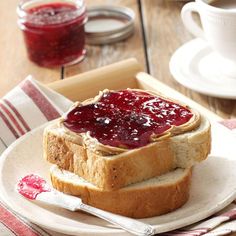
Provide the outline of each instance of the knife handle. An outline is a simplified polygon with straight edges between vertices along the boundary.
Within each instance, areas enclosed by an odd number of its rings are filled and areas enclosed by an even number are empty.
[[[108,212],[85,204],[81,202],[80,206],[80,210],[82,210],[86,212],[96,216],[105,220],[115,225],[117,225],[123,229],[133,234],[143,236],[147,236],[155,234],[154,229],[151,225],[147,224],[144,223],[137,220],[126,217]]]

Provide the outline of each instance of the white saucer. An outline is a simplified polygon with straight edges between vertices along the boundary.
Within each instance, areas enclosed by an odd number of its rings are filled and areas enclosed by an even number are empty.
[[[210,48],[206,42],[199,38],[190,41],[180,47],[173,55],[170,61],[169,68],[170,66],[170,71],[176,81],[188,88],[198,92],[204,94],[216,97],[232,99],[236,99],[236,78],[231,77],[226,75],[223,71],[225,68],[221,65],[225,64],[222,58]]]

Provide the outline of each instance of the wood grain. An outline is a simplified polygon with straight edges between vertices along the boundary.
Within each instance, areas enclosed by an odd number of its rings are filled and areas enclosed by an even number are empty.
[[[147,48],[148,61],[151,75],[194,100],[224,118],[236,117],[236,104],[234,100],[219,99],[199,94],[188,89],[177,83],[172,77],[169,71],[169,60],[176,49],[186,42],[193,38],[184,27],[180,15],[181,9],[186,2],[187,1],[161,0],[156,1],[150,0],[141,0],[144,23]]]
[[[97,69],[91,70],[87,72],[73,76],[67,79],[54,82],[48,85],[52,89],[62,94],[68,98],[73,101],[82,101],[89,98],[93,97],[97,95],[99,91],[106,89],[115,90],[129,88],[133,88],[137,87],[137,83],[135,79],[135,75],[139,72],[144,70],[138,63],[136,59],[132,58],[132,59],[123,60],[123,61],[104,66]]]
[[[133,35],[127,39],[123,41],[107,45],[100,46],[96,46],[86,45],[87,55],[84,61],[79,64],[65,68],[65,72],[64,77],[66,78],[77,74],[82,72],[101,67],[101,66],[109,64],[125,59],[133,57],[137,58],[140,63],[145,67],[146,63],[144,50],[140,19],[138,1],[136,0],[128,0],[130,1],[122,0],[118,0],[114,1],[110,0],[98,0],[94,1],[88,0],[86,2],[88,6],[101,4],[104,5],[113,5],[131,7],[129,8],[133,9],[136,15],[135,26],[135,31]]]
[[[27,58],[25,47],[22,35],[20,30],[17,25],[17,19],[16,8],[19,1],[17,0],[11,0],[9,1],[0,1],[0,52],[0,97],[2,96],[22,80],[28,75],[31,74],[38,80],[44,83],[51,82],[60,79],[61,69],[47,69],[37,66],[30,62]]]

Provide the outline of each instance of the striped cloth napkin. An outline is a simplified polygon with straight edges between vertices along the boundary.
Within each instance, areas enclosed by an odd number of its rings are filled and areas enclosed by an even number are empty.
[[[33,79],[30,75],[25,80],[12,90],[5,96],[0,100],[0,153],[14,141],[21,136],[33,129],[48,121],[52,120],[58,117],[69,108],[72,102],[60,95],[46,88]]]
[[[20,84],[0,100],[0,153],[4,151],[12,142],[29,131],[42,124],[58,117],[71,106],[72,102],[59,94],[56,93],[43,86],[29,76]],[[221,211],[207,219],[187,227],[173,231],[161,234],[164,236],[198,236],[202,235],[209,236],[216,236],[225,235],[236,231],[236,201],[235,201]],[[14,235],[23,236],[64,236],[62,234],[45,229],[29,222],[29,221],[12,211],[0,201],[0,236],[10,236]],[[236,131],[236,120],[229,120],[221,122],[223,124],[234,132]]]

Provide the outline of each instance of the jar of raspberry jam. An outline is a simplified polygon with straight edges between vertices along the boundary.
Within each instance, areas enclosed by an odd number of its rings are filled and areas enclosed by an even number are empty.
[[[69,65],[77,63],[85,57],[86,50],[85,49],[85,35],[84,26],[87,20],[86,10],[85,5],[83,0],[22,0],[17,8],[18,18],[18,23],[23,33],[29,59],[40,66],[49,67],[55,67],[65,65]]]

